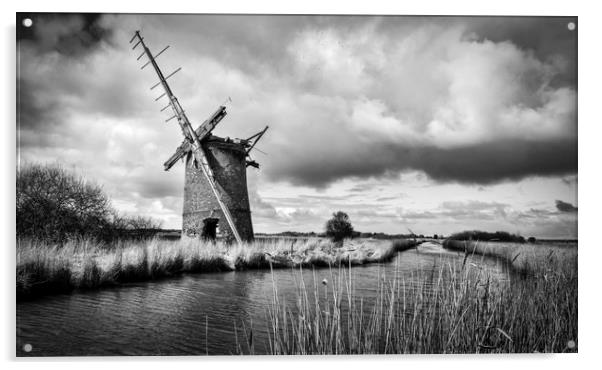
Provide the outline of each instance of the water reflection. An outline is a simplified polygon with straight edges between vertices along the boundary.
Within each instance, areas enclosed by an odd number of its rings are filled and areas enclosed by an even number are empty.
[[[238,348],[248,351],[244,333],[253,327],[255,353],[269,353],[266,322],[267,308],[273,297],[273,281],[275,281],[279,294],[294,306],[299,271],[277,270],[272,274],[268,271],[245,271],[191,275],[168,280],[133,284],[118,288],[43,298],[35,301],[19,303],[17,307],[17,354],[21,356],[102,355],[195,355],[203,354],[225,355],[238,353]],[[418,249],[401,253],[390,263],[354,267],[351,273],[356,296],[369,306],[377,291],[379,281],[385,274],[389,279],[397,275],[408,288],[419,283],[413,279],[419,271],[433,271],[446,264],[460,264],[464,256],[443,249],[437,244],[423,244]],[[332,282],[337,280],[338,270],[321,269],[303,272],[304,283],[312,290],[316,284],[322,301],[326,296],[320,283],[325,279]],[[508,272],[504,265],[494,260],[475,257],[471,262],[486,270],[499,280],[508,279]],[[25,344],[32,344],[31,352],[22,351]]]

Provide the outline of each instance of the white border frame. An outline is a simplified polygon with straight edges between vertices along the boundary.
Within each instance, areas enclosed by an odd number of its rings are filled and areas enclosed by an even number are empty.
[[[243,1],[221,0],[199,4],[191,1],[171,1],[158,4],[137,4],[114,0],[98,2],[65,1],[61,0],[47,1],[29,0],[14,4],[2,4],[3,47],[2,70],[5,83],[2,111],[5,119],[2,125],[2,162],[0,233],[4,241],[2,246],[4,279],[2,284],[4,300],[1,306],[3,325],[1,357],[9,367],[38,368],[41,364],[44,368],[79,369],[83,366],[92,369],[103,369],[109,366],[123,368],[132,366],[133,361],[151,369],[164,369],[169,362],[180,368],[198,368],[203,366],[259,369],[288,367],[292,370],[318,366],[331,368],[341,366],[351,369],[369,367],[412,367],[444,369],[454,368],[503,369],[527,366],[563,369],[581,367],[592,367],[598,358],[601,329],[600,320],[599,275],[602,245],[598,245],[598,213],[602,207],[599,186],[602,182],[598,160],[601,156],[599,142],[601,137],[599,90],[602,85],[600,78],[600,15],[595,6],[576,2],[551,0],[539,2],[508,0],[493,2],[457,0],[398,2],[354,0],[341,1],[309,0],[293,3],[263,0]],[[15,358],[15,277],[14,272],[15,250],[15,200],[16,128],[15,124],[16,90],[15,20],[17,11],[48,12],[116,12],[139,13],[248,13],[359,14],[454,15],[517,15],[578,16],[579,135],[579,287],[579,354],[533,355],[439,355],[304,357],[137,357],[133,358],[107,357],[27,359]]]

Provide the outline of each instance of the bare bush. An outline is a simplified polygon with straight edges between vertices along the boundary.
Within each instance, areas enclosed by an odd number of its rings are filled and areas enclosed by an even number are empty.
[[[17,234],[36,236],[52,240],[60,240],[72,235],[100,235],[109,227],[109,216],[111,211],[110,200],[103,191],[102,187],[70,172],[57,165],[47,165],[31,164],[17,170],[16,189],[16,212]]]
[[[69,171],[59,165],[28,164],[17,169],[16,190],[16,213],[17,235],[39,238],[50,241],[58,242],[77,236],[86,236],[104,239],[111,239],[119,236],[122,230],[160,229],[161,224],[152,218],[137,216],[121,216],[112,208],[110,199],[101,186]]]

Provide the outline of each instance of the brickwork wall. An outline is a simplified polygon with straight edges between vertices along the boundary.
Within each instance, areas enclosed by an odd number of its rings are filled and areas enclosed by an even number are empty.
[[[207,142],[205,146],[205,152],[216,179],[224,190],[223,200],[227,204],[242,239],[246,241],[253,241],[253,230],[247,188],[245,153],[244,149],[239,143]],[[191,155],[186,163],[183,216],[183,235],[190,237],[197,237],[201,235],[203,220],[208,217],[214,217],[219,219],[218,232],[228,240],[234,240],[232,232],[215,197],[207,180],[200,169],[194,167]]]

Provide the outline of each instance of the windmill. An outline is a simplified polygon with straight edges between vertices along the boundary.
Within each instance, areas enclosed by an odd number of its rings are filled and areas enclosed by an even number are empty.
[[[184,136],[184,140],[174,153],[164,164],[164,170],[168,170],[181,159],[186,162],[186,175],[184,193],[183,225],[182,230],[183,236],[200,237],[212,239],[216,237],[218,225],[225,223],[226,227],[220,228],[225,239],[230,240],[234,239],[239,244],[253,239],[253,232],[246,180],[246,168],[251,166],[259,169],[259,164],[250,157],[250,153],[269,127],[246,139],[221,138],[211,134],[220,121],[226,116],[226,106],[221,106],[195,130],[182,107],[166,81],[180,70],[180,67],[165,77],[155,59],[170,47],[168,46],[155,55],[151,53],[139,31],[136,31],[129,44],[137,41],[131,49],[135,50],[140,44],[144,51],[137,57],[137,61],[145,56],[149,59],[141,68],[152,65],[159,79],[158,83],[151,87],[151,91],[161,85],[164,91],[155,101],[166,97],[170,101],[161,111],[171,108],[173,115],[166,122],[176,119]]]

